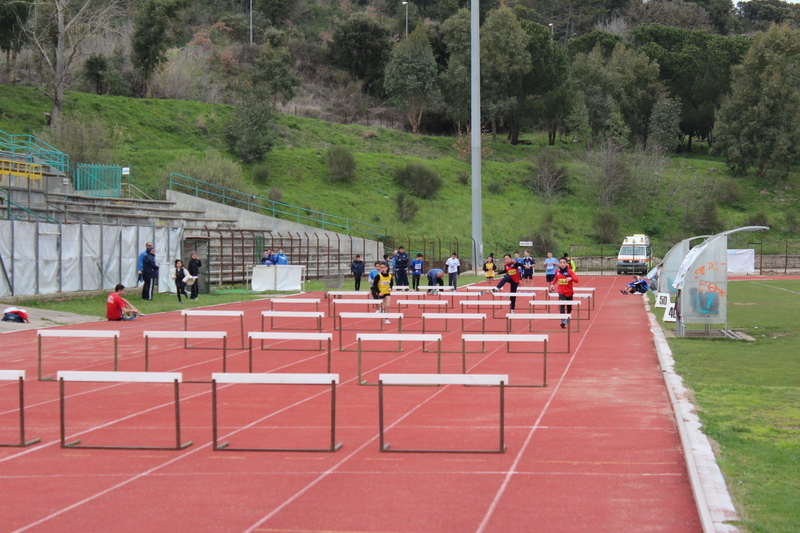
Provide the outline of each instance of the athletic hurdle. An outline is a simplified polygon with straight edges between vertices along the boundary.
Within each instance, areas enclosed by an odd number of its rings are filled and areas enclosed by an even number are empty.
[[[477,308],[479,312],[481,306],[492,308],[492,318],[503,318],[496,316],[496,309],[505,307],[510,309],[511,301],[485,300],[478,300],[472,301],[469,300],[460,302],[462,312],[471,307]]]
[[[265,318],[270,318],[270,328],[275,330],[274,321],[275,318],[316,318],[316,328],[307,328],[293,327],[288,329],[298,330],[317,331],[322,333],[322,319],[325,316],[324,312],[307,312],[285,311],[261,311],[261,331],[265,331]]]
[[[450,308],[455,308],[455,298],[472,298],[476,299],[480,298],[480,294],[477,294],[473,292],[463,292],[451,291],[449,292],[443,292],[436,295],[439,299],[449,299],[450,304]]]
[[[337,303],[340,307],[344,305],[366,305],[367,308],[380,306],[381,300],[376,299],[372,299],[370,293],[370,299],[356,300],[358,299],[339,299],[329,300],[329,309],[332,301],[333,305],[333,315],[337,315]]]
[[[573,288],[574,293],[587,293],[591,294],[591,298],[589,299],[591,303],[591,310],[595,310],[596,288],[590,287],[577,287],[577,286]]]
[[[402,312],[403,305],[408,308],[415,307],[420,307],[424,313],[425,307],[429,306],[438,309],[440,313],[443,306],[446,312],[448,305],[447,301],[435,300],[427,300],[423,299],[421,300],[397,300],[393,303],[396,303],[398,307],[398,312]]]
[[[308,349],[299,349],[295,347],[291,347],[291,351],[324,351],[322,342],[327,340],[327,372],[330,373],[331,365],[331,350],[332,334],[328,333],[283,332],[248,332],[249,341],[249,372],[253,373],[253,340],[258,339],[262,341],[262,350],[269,350],[269,348],[264,348],[264,340],[312,340],[319,341],[319,348],[310,350]]]
[[[433,286],[420,286],[419,289],[421,291],[427,291],[428,294],[432,293],[443,292],[455,291],[456,289],[449,285],[438,286],[437,284]]]
[[[238,316],[240,319],[240,324],[241,346],[237,347],[230,347],[233,349],[243,349],[247,348],[244,344],[245,337],[244,332],[244,311],[224,311],[186,310],[182,310],[181,313],[184,317],[184,331],[188,331],[188,320],[189,316],[199,316],[220,318],[225,317],[234,317]],[[209,348],[196,347],[187,345],[187,339],[184,340],[184,348],[189,349],[207,349]]]
[[[362,342],[367,341],[389,341],[398,343],[398,350],[366,350],[376,352],[403,352],[402,341],[420,341],[422,346],[421,351],[424,353],[433,353],[425,348],[425,342],[437,341],[437,373],[441,373],[441,353],[442,335],[438,334],[376,334],[358,333],[356,336],[358,348],[358,379],[359,385],[377,385],[377,383],[370,383],[362,379]]]
[[[315,304],[315,311],[319,311],[319,307],[320,299],[296,298],[270,298],[270,310],[275,311],[275,303],[281,304],[285,303],[292,304]]]
[[[24,388],[25,370],[0,370],[0,381],[18,381],[19,410],[20,418],[20,439],[19,443],[13,444],[0,443],[0,447],[26,447],[40,442],[40,437],[26,442],[25,437],[24,399]]]
[[[290,452],[334,452],[342,447],[342,443],[337,444],[335,434],[336,394],[336,386],[339,382],[339,374],[297,374],[283,373],[275,374],[213,373],[212,378],[212,427],[213,451],[267,451]],[[331,385],[331,419],[330,448],[321,449],[315,448],[238,448],[230,447],[228,441],[218,444],[218,420],[217,383],[232,384],[280,384],[303,385]]]
[[[343,341],[344,331],[359,331],[363,332],[365,328],[349,329],[344,329],[343,322],[343,318],[372,319],[378,319],[379,327],[379,331],[385,331],[384,324],[384,319],[394,319],[398,320],[398,333],[402,333],[402,327],[403,313],[378,313],[372,312],[352,313],[342,312],[334,316],[334,330],[339,329],[339,350],[343,352],[354,352],[358,350],[349,350],[345,348]],[[336,327],[336,317],[339,316],[339,328]]]
[[[585,301],[579,298],[574,300],[531,300],[529,303],[529,308],[530,312],[534,313],[537,306],[547,307],[549,309],[562,305],[571,306],[577,306],[576,313],[577,317],[580,318],[581,304]],[[590,319],[590,310],[589,306],[586,306],[588,314],[586,319]],[[580,331],[580,326],[579,328],[575,331]]]
[[[114,371],[118,371],[118,342],[120,331],[90,330],[67,330],[47,329],[45,330],[37,330],[38,358],[38,380],[43,381],[45,380],[50,381],[54,377],[42,377],[42,341],[43,337],[80,338],[114,338]]]
[[[226,372],[227,344],[227,332],[215,331],[144,331],[143,335],[145,342],[145,372],[149,372],[149,351],[150,339],[184,339],[184,344],[187,339],[222,339],[223,344],[222,348],[223,352],[223,372]]]
[[[331,301],[337,299],[341,299],[345,297],[367,296],[369,300],[373,298],[370,290],[364,291],[328,291],[324,293],[324,296],[328,301],[327,305],[328,307],[327,311],[330,316],[332,310],[331,307]]]
[[[588,300],[587,311],[587,319],[590,319],[590,315],[591,311],[594,307],[594,292],[584,292],[582,293],[575,291],[573,295],[573,300]],[[549,292],[547,295],[549,299],[558,299],[558,292]]]
[[[450,331],[448,320],[461,320],[461,332],[467,332],[466,325],[466,320],[481,320],[481,333],[486,333],[486,317],[486,313],[422,313],[422,333],[442,331],[446,332]],[[428,321],[435,321],[437,320],[444,321],[445,326],[443,330],[428,330],[427,325]]]
[[[503,453],[506,449],[504,438],[504,389],[508,380],[508,375],[448,374],[380,374],[378,383],[379,391],[379,416],[380,452],[409,453]],[[385,442],[384,421],[384,404],[383,389],[384,385],[423,386],[457,385],[474,386],[499,386],[500,394],[499,448],[495,450],[445,450],[437,449],[433,450],[413,449],[391,449],[390,444]]]
[[[533,313],[531,314],[510,314],[506,315],[507,333],[511,334],[513,330],[512,323],[513,320],[529,320],[528,331],[532,333],[548,333],[562,331],[566,331],[567,335],[567,351],[550,351],[551,354],[571,353],[571,321],[567,320],[566,329],[541,330],[534,331],[532,327],[534,320],[562,320],[569,319],[571,315],[556,313],[552,314],[548,313]],[[578,317],[578,322],[581,320]]]
[[[524,335],[502,334],[487,334],[483,335],[473,334],[464,334],[462,337],[462,370],[465,375],[467,373],[466,356],[467,353],[466,346],[468,342],[481,342],[482,345],[487,342],[502,342],[507,344],[507,353],[512,354],[518,354],[543,353],[543,376],[541,385],[533,384],[505,385],[508,387],[546,387],[547,353],[547,347],[548,335]],[[518,352],[511,351],[511,343],[543,343],[543,350],[540,352],[533,352],[529,350]]]
[[[182,381],[182,374],[167,372],[162,373],[138,372],[88,372],[58,371],[57,376],[60,386],[60,436],[61,448],[112,449],[141,450],[181,450],[193,445],[192,440],[181,445],[180,422],[180,406],[179,385]],[[65,385],[67,381],[78,382],[142,383],[174,383],[176,445],[173,447],[110,446],[90,445],[79,446],[81,441],[77,440],[66,443]]]

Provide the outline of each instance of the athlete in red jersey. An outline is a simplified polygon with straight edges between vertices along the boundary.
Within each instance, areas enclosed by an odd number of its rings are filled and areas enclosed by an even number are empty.
[[[499,292],[506,283],[510,283],[510,292],[516,293],[520,282],[520,272],[519,267],[515,260],[509,254],[505,254],[503,270],[500,270],[496,273],[505,275],[494,290]],[[510,313],[514,313],[516,301],[516,297],[510,297]]]
[[[550,287],[550,291],[557,291],[559,296],[559,300],[572,301],[574,292],[573,287],[573,283],[578,283],[579,280],[566,258],[561,258],[559,261],[559,267],[556,272],[555,277]],[[560,305],[559,308],[560,313],[564,313],[571,314],[572,305]],[[561,328],[565,328],[569,319],[564,319],[561,323]]]
[[[138,310],[122,297],[125,291],[125,287],[121,284],[117,284],[115,288],[115,292],[110,294],[107,300],[107,319],[111,321],[128,320],[134,320],[139,313]]]

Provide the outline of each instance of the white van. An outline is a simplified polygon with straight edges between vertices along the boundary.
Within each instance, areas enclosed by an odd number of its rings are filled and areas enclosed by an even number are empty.
[[[646,274],[652,267],[652,250],[649,237],[642,234],[637,234],[625,238],[618,255],[617,270],[617,275],[628,274]]]

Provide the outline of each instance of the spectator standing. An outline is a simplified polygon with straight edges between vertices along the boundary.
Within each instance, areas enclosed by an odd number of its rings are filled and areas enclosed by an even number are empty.
[[[125,286],[121,284],[117,284],[114,292],[110,294],[107,300],[107,320],[111,321],[132,320],[138,316],[139,311],[123,298],[125,291]]]
[[[289,264],[287,256],[284,254],[282,249],[279,249],[277,254],[275,256],[275,264],[280,265],[287,265]]]
[[[157,279],[158,275],[159,267],[156,261],[156,248],[151,247],[144,258],[143,265],[143,273],[144,285],[142,291],[142,299],[150,301],[153,296],[155,280]]]
[[[408,278],[407,274],[409,263],[409,255],[403,246],[400,246],[393,259],[394,271],[394,275],[398,286],[408,286]]]
[[[457,257],[457,253],[452,253],[451,257],[446,261],[447,270],[449,278],[449,285],[456,289],[457,289],[457,279],[459,274],[460,262]]]
[[[197,253],[192,253],[188,265],[188,271],[194,280],[191,286],[190,291],[190,299],[195,300],[198,298],[199,288],[199,280],[198,282],[200,268],[202,267],[202,263],[199,259]]]
[[[533,281],[534,267],[536,263],[534,258],[530,256],[529,250],[524,250],[524,255],[521,261],[522,263],[522,273],[521,277],[523,286],[533,286]]]
[[[356,255],[354,260],[351,264],[350,269],[351,273],[354,277],[354,283],[355,281],[354,290],[359,292],[360,288],[361,280],[365,270],[365,263],[361,260],[360,255]]]
[[[175,263],[175,269],[173,273],[172,277],[175,281],[177,295],[179,303],[181,300],[181,295],[187,298],[189,298],[185,291],[186,283],[186,279],[188,276],[188,271],[184,268],[182,260],[176,258]]]
[[[273,254],[271,249],[268,249],[263,252],[261,260],[261,264],[266,266],[270,266],[276,264],[276,260]]]
[[[551,284],[555,276],[556,270],[559,264],[559,260],[554,258],[552,252],[547,252],[547,258],[544,260],[546,279],[546,281]]]
[[[151,247],[152,249],[152,243],[146,242],[145,250],[140,253],[138,257],[137,267],[138,275],[137,286],[143,282],[143,267],[144,259],[148,252]]]
[[[424,262],[422,254],[417,254],[415,259],[411,261],[410,265],[412,274],[412,290],[417,291],[419,288],[419,284],[420,280],[424,267]]]
[[[559,267],[556,272],[555,277],[550,287],[550,292],[557,290],[560,301],[572,301],[574,292],[573,283],[578,283],[579,280],[569,262],[568,257],[562,257],[559,261]],[[559,313],[571,315],[572,305],[559,305]],[[570,319],[562,319],[561,328],[565,328]]]

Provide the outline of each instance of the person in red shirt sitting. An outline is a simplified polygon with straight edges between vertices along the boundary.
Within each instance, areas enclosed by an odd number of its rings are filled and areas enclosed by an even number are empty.
[[[557,290],[559,296],[559,300],[568,301],[572,301],[574,292],[573,289],[573,283],[577,283],[580,281],[566,258],[563,257],[559,259],[559,265],[550,289],[551,292]],[[571,314],[572,305],[559,305],[559,311],[562,315],[563,313]],[[561,329],[566,328],[569,318],[561,320]]]
[[[127,301],[123,297],[125,290],[125,286],[118,283],[115,287],[115,292],[109,295],[107,301],[107,311],[106,316],[109,321],[132,320],[136,318],[140,314],[138,310]]]
[[[500,291],[506,283],[510,283],[510,292],[516,293],[520,282],[520,271],[515,259],[512,258],[510,254],[504,254],[504,264],[503,269],[496,272],[498,274],[504,274],[504,276],[495,289],[492,290],[495,292]],[[515,310],[516,297],[510,297],[510,313],[513,314]]]

